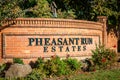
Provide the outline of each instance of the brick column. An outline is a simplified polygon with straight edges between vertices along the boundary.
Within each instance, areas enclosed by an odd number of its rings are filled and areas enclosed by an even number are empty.
[[[1,32],[0,33],[0,64],[2,61],[2,41],[1,38],[2,40]],[[1,27],[1,26],[0,25],[0,27]]]
[[[103,24],[103,28],[102,39],[102,44],[106,46],[104,47],[107,47],[107,17],[105,16],[98,16],[97,19],[98,17],[98,22],[102,23]]]

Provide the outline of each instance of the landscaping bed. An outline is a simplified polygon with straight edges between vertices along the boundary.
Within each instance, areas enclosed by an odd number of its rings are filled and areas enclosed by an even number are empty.
[[[2,64],[0,67],[0,80],[120,80],[120,66],[118,61],[117,63],[117,56],[114,50],[107,49],[103,46],[99,46],[94,50],[92,52],[93,54],[91,59],[87,59],[79,61],[76,59],[71,58],[70,56],[66,56],[66,59],[62,59],[56,55],[51,56],[51,58],[47,60],[44,59],[44,57],[39,57],[36,62],[31,65],[25,65],[22,59],[16,58],[13,59],[13,64],[12,62],[9,66],[6,64]],[[25,75],[23,74],[21,73],[25,73]],[[23,70],[24,69],[26,70]]]
[[[77,74],[67,79],[66,80],[120,80],[120,69],[113,69],[113,70],[100,70],[95,72],[89,72],[89,73]],[[65,79],[64,80],[65,80]]]
[[[58,77],[50,78],[43,79],[46,80],[120,80],[120,69],[113,69],[111,70],[100,70],[93,72],[84,72],[80,71],[70,75]]]

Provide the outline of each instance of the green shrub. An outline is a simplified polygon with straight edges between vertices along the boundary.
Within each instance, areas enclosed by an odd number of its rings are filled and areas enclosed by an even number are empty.
[[[66,69],[67,71],[66,66],[67,68],[66,64],[63,60],[59,60],[61,59],[57,56],[52,57],[49,61],[48,59],[45,63],[45,66],[44,67],[46,71],[46,75],[51,76],[58,75],[56,76],[63,75],[67,74],[67,73]]]
[[[43,76],[41,75],[43,75],[40,69],[36,69],[36,68],[32,70],[31,74],[30,74],[26,77],[24,78],[27,80],[41,80]]]
[[[36,62],[35,65],[36,68],[40,68],[43,67],[45,62],[43,58],[39,57]]]
[[[13,63],[24,64],[23,60],[19,58],[13,58]]]
[[[42,78],[46,77],[46,72],[44,68],[45,64],[44,58],[40,57],[39,57],[36,62],[35,65],[35,70],[34,68],[32,73],[36,78],[37,76],[38,75]]]
[[[54,62],[50,61],[52,60],[48,60],[45,62],[45,66],[44,67],[46,71],[46,75],[49,76],[55,75],[55,74],[57,71],[57,67]]]
[[[51,59],[44,61],[43,58],[38,58],[38,60],[36,62],[35,68],[39,70],[39,74],[44,74],[40,76],[46,77],[45,76],[51,77],[54,76],[66,75],[70,73],[72,72],[70,71],[74,71],[78,69],[79,67],[80,69],[80,63],[76,60],[78,59],[71,59],[69,58],[65,60],[61,60],[60,57],[56,56],[51,56]]]
[[[2,64],[1,66],[0,64],[0,77],[3,77],[5,73],[4,74],[5,67],[6,69],[6,64]]]
[[[92,50],[93,56],[92,54],[92,59],[95,65],[98,69],[106,69],[108,65],[109,65],[113,64],[116,60],[117,55],[115,51],[108,49],[103,46],[99,45],[101,46],[96,46],[96,49],[94,50]]]
[[[65,60],[65,61],[71,70],[76,71],[74,70],[80,69],[80,65],[81,65],[79,61],[77,59],[73,59],[69,58]]]
[[[49,77],[58,76],[70,74],[71,72],[77,70],[80,66],[79,65],[80,63],[75,59],[71,59],[69,58],[65,60],[61,60],[60,57],[56,56],[52,56],[51,59],[44,61],[44,59],[40,57],[41,58],[38,58],[35,64],[35,68],[34,66],[32,73],[30,74],[26,77],[25,78],[25,79],[32,80],[38,80]]]
[[[65,75],[69,73],[67,72],[69,72],[67,68],[67,64],[62,60],[61,61],[60,57],[56,56],[56,58],[52,58],[51,61],[55,64],[57,71],[55,74],[58,75]]]

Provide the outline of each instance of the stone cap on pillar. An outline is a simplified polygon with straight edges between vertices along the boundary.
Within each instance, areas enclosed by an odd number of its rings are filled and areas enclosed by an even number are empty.
[[[106,23],[107,19],[107,16],[99,16],[97,17],[98,21],[98,22],[102,23]]]

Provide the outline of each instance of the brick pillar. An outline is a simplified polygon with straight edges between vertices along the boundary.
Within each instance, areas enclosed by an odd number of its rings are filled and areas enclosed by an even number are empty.
[[[0,64],[2,61],[2,46],[1,48],[2,44],[1,36],[2,38],[1,33],[0,31]]]
[[[103,24],[103,28],[102,39],[102,44],[106,46],[104,47],[107,47],[107,24],[106,26],[107,22],[107,17],[105,16],[98,16],[97,19],[98,17],[98,22],[102,23]]]

